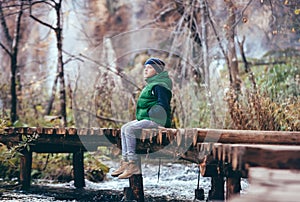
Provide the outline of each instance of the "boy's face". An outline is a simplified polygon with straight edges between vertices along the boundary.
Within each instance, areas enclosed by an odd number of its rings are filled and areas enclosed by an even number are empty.
[[[156,70],[150,65],[148,63],[144,68],[144,76],[145,80],[147,78],[149,78],[157,74]]]

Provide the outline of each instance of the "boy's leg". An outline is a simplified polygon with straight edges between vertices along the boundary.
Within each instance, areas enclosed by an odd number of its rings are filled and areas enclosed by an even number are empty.
[[[121,138],[122,154],[122,158],[123,160],[127,160],[127,152],[128,154],[127,147],[128,147],[127,144],[127,140],[128,142],[126,135],[125,130],[126,132],[127,127],[129,127],[133,124],[137,122],[137,120],[132,120],[134,121],[131,121],[125,124],[121,127]]]
[[[156,123],[152,121],[148,120],[143,120],[139,121],[133,122],[125,128],[125,135],[127,148],[126,148],[128,160],[137,160],[136,151],[136,139],[141,137],[142,128],[143,129],[157,128],[159,125]]]
[[[157,128],[158,124],[149,120],[142,120],[136,122],[129,125],[125,129],[125,135],[127,147],[127,157],[129,161],[129,165],[128,163],[126,170],[117,178],[121,179],[125,179],[130,177],[135,174],[139,174],[141,173],[140,166],[138,162],[138,157],[135,150],[136,150],[136,139],[140,137],[141,137],[141,135],[142,129],[151,128]]]
[[[127,144],[125,134],[126,127],[127,127],[137,121],[135,120],[130,122],[129,122],[125,124],[121,127],[121,138],[122,154],[122,158],[119,167],[115,171],[111,173],[111,176],[116,177],[117,177],[125,171],[129,164],[127,157]]]

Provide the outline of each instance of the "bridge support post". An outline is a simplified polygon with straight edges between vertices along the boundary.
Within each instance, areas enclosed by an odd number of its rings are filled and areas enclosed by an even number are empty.
[[[32,152],[27,150],[26,148],[21,152],[22,154],[20,161],[20,179],[21,189],[24,190],[28,190],[30,189],[31,181],[31,175],[32,157]]]
[[[143,182],[143,178],[142,173],[140,174],[132,175],[129,179],[129,183],[130,187],[125,187],[124,190],[124,196],[125,200],[135,200],[139,202],[144,202],[144,197]],[[141,158],[139,157],[138,161],[138,165],[139,165],[141,172]]]
[[[226,199],[230,199],[232,196],[240,194],[241,186],[241,177],[242,175],[240,171],[236,171],[232,170],[232,166],[229,164],[225,170],[226,180]]]
[[[207,167],[206,172],[210,175],[207,175],[211,177],[211,189],[209,192],[208,196],[208,200],[224,200],[225,197],[224,184],[225,183],[223,169],[223,164],[220,160],[219,162],[213,162],[217,164],[212,164],[208,166]]]
[[[81,188],[85,187],[84,172],[84,153],[80,148],[79,150],[73,153],[73,162],[74,180],[74,186],[77,188]]]
[[[209,193],[208,199],[211,200],[224,200],[224,179],[223,175],[219,175],[217,176],[211,177],[211,187],[212,187]]]
[[[230,199],[233,196],[240,194],[241,187],[240,183],[240,179],[242,178],[227,178],[226,181],[226,199]]]

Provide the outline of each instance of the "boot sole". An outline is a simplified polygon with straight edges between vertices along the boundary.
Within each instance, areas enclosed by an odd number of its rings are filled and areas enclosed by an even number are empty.
[[[137,175],[141,174],[141,172],[137,172],[135,173],[134,173],[130,175],[123,177],[121,175],[121,178],[119,177],[120,175],[118,177],[118,179],[123,179],[127,179],[133,176],[133,175]]]
[[[121,174],[113,174],[115,175],[111,174],[112,177],[117,177],[123,173],[119,173]]]

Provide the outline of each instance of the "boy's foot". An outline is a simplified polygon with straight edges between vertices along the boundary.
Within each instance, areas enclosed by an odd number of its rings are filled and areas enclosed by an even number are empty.
[[[123,173],[118,176],[119,179],[126,179],[132,176],[133,175],[137,174],[141,174],[140,166],[136,163],[138,162],[133,161],[129,161],[129,163],[127,167]]]
[[[115,171],[111,173],[111,176],[116,177],[117,177],[125,171],[129,164],[129,162],[122,160],[121,160],[119,168],[115,170]]]

